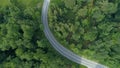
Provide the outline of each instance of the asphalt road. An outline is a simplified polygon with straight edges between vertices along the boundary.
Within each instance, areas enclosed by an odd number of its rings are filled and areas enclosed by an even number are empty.
[[[90,60],[84,58],[77,55],[66,48],[61,45],[55,38],[49,28],[48,21],[48,17],[47,19],[48,15],[48,10],[50,2],[50,0],[44,0],[44,2],[42,10],[42,22],[44,27],[44,31],[45,35],[51,44],[55,49],[57,51],[62,55],[70,60],[79,64],[81,64],[89,68],[109,68],[105,66]]]

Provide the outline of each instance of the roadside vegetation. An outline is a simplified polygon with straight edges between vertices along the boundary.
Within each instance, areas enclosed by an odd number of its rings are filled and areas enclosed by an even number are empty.
[[[52,48],[50,44],[47,40],[45,36],[44,37],[43,29],[41,21],[41,10],[42,8],[43,0],[0,0],[0,68],[86,68],[82,66],[72,62],[63,57]]]
[[[49,11],[49,25],[53,33],[59,42],[67,48],[74,52],[75,53],[86,58],[93,60],[107,66],[111,68],[120,68],[120,0],[63,0],[55,1],[57,0],[52,0]]]

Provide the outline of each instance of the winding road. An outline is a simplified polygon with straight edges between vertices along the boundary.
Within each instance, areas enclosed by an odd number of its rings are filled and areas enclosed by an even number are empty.
[[[44,0],[44,2],[42,10],[42,22],[44,27],[44,31],[45,35],[51,44],[55,49],[56,50],[62,55],[70,60],[79,64],[81,64],[89,68],[109,68],[105,66],[90,60],[84,58],[77,55],[66,48],[61,45],[55,38],[50,30],[48,23],[48,17],[47,19],[48,15],[48,10],[50,2],[50,0]]]

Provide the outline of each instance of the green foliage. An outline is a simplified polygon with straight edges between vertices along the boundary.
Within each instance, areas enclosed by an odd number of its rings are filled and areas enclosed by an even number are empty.
[[[10,0],[8,5],[4,6],[1,6],[0,11],[0,68],[76,68],[81,66],[77,64],[71,62],[57,53],[51,46],[45,37],[43,31],[43,27],[41,21],[41,12],[43,1],[44,0]],[[67,36],[68,35],[64,33],[64,35],[65,35]],[[1,0],[0,0],[0,4],[1,4]],[[73,28],[72,26],[71,29]],[[71,31],[73,31],[72,29]],[[58,29],[59,31],[59,28]]]
[[[51,29],[58,41],[66,47],[74,52],[79,55],[85,57],[89,59],[94,60],[110,67],[111,68],[120,68],[120,0],[51,0],[51,4],[48,15],[49,15],[49,25]],[[5,4],[1,4],[2,0],[1,0],[0,5],[0,68],[84,68],[79,65],[69,61],[61,56],[52,48],[47,40],[44,35],[43,31],[43,27],[41,21],[41,10],[43,2],[43,0],[12,0],[9,1],[5,0],[7,5],[5,7]]]
[[[75,1],[73,0],[63,0],[65,4],[66,7],[70,9],[72,9],[75,4]]]
[[[53,4],[56,2],[52,2],[49,11],[49,25],[56,38],[57,38],[59,42],[69,49],[81,56],[83,56],[89,59],[94,60],[103,64],[111,68],[120,68],[120,53],[119,55],[120,51],[120,1],[118,0],[64,0],[60,0],[59,4]],[[51,0],[53,1],[55,0]]]

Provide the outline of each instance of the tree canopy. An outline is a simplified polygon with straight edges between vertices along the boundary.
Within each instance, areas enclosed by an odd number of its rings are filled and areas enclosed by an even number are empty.
[[[107,66],[111,68],[120,68],[120,29],[120,1],[118,0],[60,0],[60,2],[56,4],[54,3],[56,2],[52,2],[49,11],[49,25],[53,33],[57,39],[62,44],[66,47],[68,48],[75,53],[79,55],[95,61]]]
[[[51,47],[50,43],[49,43],[44,35],[43,31],[43,27],[41,21],[41,12],[43,1],[44,0],[10,0],[8,5],[0,6],[0,68],[72,68],[81,67],[81,66],[70,61],[60,55]],[[8,0],[4,1],[7,2],[8,2]],[[83,68],[85,68],[84,66]],[[0,1],[1,3],[1,0]]]

